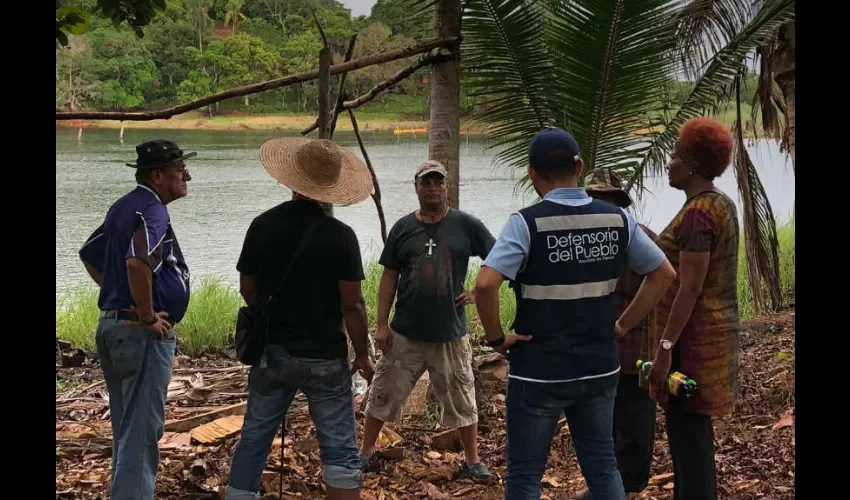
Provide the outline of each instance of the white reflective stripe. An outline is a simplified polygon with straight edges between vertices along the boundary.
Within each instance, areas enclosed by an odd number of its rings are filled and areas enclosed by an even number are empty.
[[[614,292],[617,285],[618,279],[616,278],[611,280],[568,285],[532,285],[522,284],[522,298],[533,300],[572,300],[605,296]]]
[[[588,214],[572,215],[554,216],[535,218],[538,232],[557,231],[579,229],[587,229],[613,227],[624,227],[624,216],[614,213],[607,214]]]
[[[611,372],[603,374],[587,376],[569,379],[555,380],[544,380],[522,377],[514,375],[510,375],[507,377],[511,378],[524,381],[538,383],[561,383],[572,382],[597,378],[606,377],[617,373],[621,370],[619,366],[617,369]]]

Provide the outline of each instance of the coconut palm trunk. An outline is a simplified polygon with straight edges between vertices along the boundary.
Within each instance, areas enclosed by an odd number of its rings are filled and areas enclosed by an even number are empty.
[[[454,47],[454,53],[458,55],[452,60],[435,65],[433,69],[433,77],[431,87],[431,98],[429,132],[429,159],[441,162],[446,168],[449,174],[448,205],[454,208],[459,208],[459,155],[460,145],[459,130],[460,108],[460,66],[459,47]],[[436,4],[434,29],[435,37],[440,38],[459,37],[461,33],[461,0],[439,0]]]

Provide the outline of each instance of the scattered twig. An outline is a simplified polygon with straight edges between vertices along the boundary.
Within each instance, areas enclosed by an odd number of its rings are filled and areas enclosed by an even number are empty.
[[[101,380],[91,384],[80,390],[73,390],[68,393],[61,398],[56,401],[59,402],[72,401],[76,396],[80,394],[84,394],[93,389],[100,386],[105,384],[105,380]]]

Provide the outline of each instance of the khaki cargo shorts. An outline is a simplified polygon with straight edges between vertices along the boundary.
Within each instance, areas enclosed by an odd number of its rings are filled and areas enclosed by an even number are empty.
[[[378,361],[366,409],[367,415],[386,422],[400,422],[403,405],[421,376],[427,369],[442,409],[442,426],[449,428],[465,427],[478,422],[472,363],[472,349],[467,335],[453,342],[427,342],[412,340],[393,332],[390,350]]]

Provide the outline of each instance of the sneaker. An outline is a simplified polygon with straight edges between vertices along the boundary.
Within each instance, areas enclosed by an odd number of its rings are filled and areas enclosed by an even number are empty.
[[[479,462],[471,465],[464,462],[461,467],[461,477],[467,477],[477,483],[488,483],[494,481],[495,477],[482,462]]]
[[[378,457],[376,453],[367,456],[360,454],[361,470],[363,472],[371,472],[377,469],[378,461]]]

